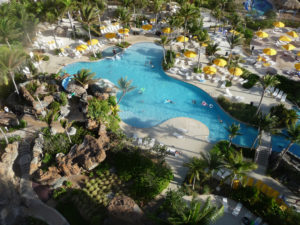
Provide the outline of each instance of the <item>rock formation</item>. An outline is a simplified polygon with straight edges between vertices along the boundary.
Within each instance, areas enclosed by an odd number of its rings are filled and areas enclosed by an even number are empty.
[[[41,162],[43,154],[43,148],[44,140],[42,135],[40,133],[38,137],[38,138],[35,139],[33,148],[32,159],[31,161],[29,174],[31,175],[41,166]]]
[[[17,126],[18,124],[18,120],[15,114],[8,112],[10,113],[0,112],[0,126],[6,126],[8,127],[13,126]]]

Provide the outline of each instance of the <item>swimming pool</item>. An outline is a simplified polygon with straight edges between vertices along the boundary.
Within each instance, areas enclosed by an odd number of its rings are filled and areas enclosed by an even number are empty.
[[[257,15],[262,15],[273,8],[272,4],[266,0],[248,0],[244,3],[246,10],[254,10],[259,14]]]
[[[80,62],[68,65],[63,69],[68,73],[73,74],[83,68],[87,68],[96,73],[96,77],[108,79],[116,84],[121,77],[128,77],[128,80],[133,80],[132,85],[137,88],[133,91],[128,93],[122,100],[120,104],[121,111],[119,115],[124,122],[134,127],[145,128],[152,127],[172,118],[179,117],[187,117],[195,119],[205,124],[210,129],[209,142],[215,142],[221,140],[228,139],[228,133],[226,128],[233,123],[239,123],[222,110],[208,94],[199,88],[187,83],[172,78],[166,75],[162,68],[161,63],[163,56],[163,48],[153,43],[139,43],[133,45],[121,54],[118,60],[109,58],[94,62]],[[257,134],[257,130],[250,126],[241,123],[241,133],[245,135],[236,137],[233,142],[242,146],[251,146]],[[165,103],[166,98],[172,100],[175,104]],[[138,92],[141,88],[145,91],[141,94]],[[191,103],[196,99],[196,104]],[[202,105],[203,100],[207,105]],[[154,68],[149,64],[150,60]]]
[[[119,53],[123,51],[123,49],[115,46],[111,47],[109,47],[103,50],[102,52],[102,56],[103,58],[107,57],[111,57],[114,56],[114,55]],[[115,49],[115,54],[114,52]]]

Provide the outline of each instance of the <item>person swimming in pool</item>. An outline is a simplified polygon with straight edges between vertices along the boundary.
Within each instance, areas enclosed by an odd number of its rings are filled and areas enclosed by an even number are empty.
[[[154,68],[154,64],[153,66],[151,59],[149,62],[149,63],[152,68]]]
[[[192,104],[196,104],[196,100],[192,100]]]
[[[114,55],[116,55],[116,50],[114,49],[112,50]]]
[[[168,99],[164,102],[174,104],[174,102],[172,100]]]

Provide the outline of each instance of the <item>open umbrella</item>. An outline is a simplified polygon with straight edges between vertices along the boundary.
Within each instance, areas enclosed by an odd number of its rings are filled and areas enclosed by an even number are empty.
[[[283,48],[289,51],[295,49],[295,46],[291,44],[285,44],[287,45],[282,45]]]
[[[87,45],[82,44],[76,47],[77,52],[78,51],[83,51],[87,49]]]
[[[147,31],[152,29],[153,26],[150,24],[146,24],[142,26],[143,31],[144,30],[148,30]]]
[[[279,40],[285,42],[291,42],[292,41],[289,37],[285,36],[280,36]]]
[[[116,33],[106,33],[105,36],[105,38],[110,39],[115,38],[116,37]]]
[[[278,22],[274,22],[273,25],[276,27],[281,28],[285,27],[285,24],[283,22],[277,21]]]
[[[299,35],[294,31],[290,31],[285,34],[287,34],[292,37],[295,38],[299,37]]]
[[[297,56],[300,56],[300,50],[297,54]]]
[[[294,65],[296,70],[300,71],[300,63],[297,63]]]
[[[107,26],[102,26],[101,25],[100,30],[104,30],[106,27]]]
[[[151,18],[150,21],[151,23],[155,23],[156,21],[156,19],[155,18]]]
[[[114,26],[118,26],[120,24],[118,22],[114,22],[112,25]]]
[[[234,30],[230,30],[229,32],[235,35],[241,34],[237,31],[235,30]]]
[[[267,38],[269,36],[268,33],[265,32],[260,30],[261,31],[256,32],[256,36],[258,36],[260,38]]]
[[[207,74],[211,75],[215,74],[217,70],[216,69],[215,67],[211,66],[207,66],[203,68],[204,73]]]
[[[91,39],[93,40],[88,40],[87,43],[89,45],[94,45],[98,44],[99,41],[96,39]]]
[[[236,67],[233,67],[229,69],[230,74],[234,75],[235,76],[239,76],[243,74],[243,72],[240,68]]]
[[[278,52],[274,49],[270,48],[265,48],[264,50],[263,48],[263,53],[264,53],[271,56],[274,55],[278,54],[276,53]]]
[[[186,51],[184,54],[185,56],[189,58],[193,58],[197,56],[196,52],[192,51]]]
[[[129,33],[130,30],[127,28],[121,28],[123,29],[119,29],[118,32],[118,33],[122,34],[126,34]]]
[[[206,43],[202,43],[201,46],[203,47],[207,47],[209,45]]]
[[[168,34],[172,33],[172,29],[170,27],[166,27],[162,29],[162,32]]]
[[[227,61],[223,59],[222,59],[218,58],[220,59],[215,59],[213,62],[214,64],[220,67],[223,67],[227,65]]]
[[[180,36],[175,39],[179,42],[186,42],[190,39],[189,38],[182,36]]]

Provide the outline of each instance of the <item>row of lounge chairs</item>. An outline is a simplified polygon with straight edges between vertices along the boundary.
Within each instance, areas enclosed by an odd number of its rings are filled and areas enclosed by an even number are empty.
[[[287,95],[287,94],[283,92],[283,91],[274,87],[270,87],[269,90],[268,88],[266,92],[268,92],[266,93],[274,97],[282,102],[285,102]]]
[[[243,101],[245,98],[242,96],[233,96],[229,89],[227,88],[225,88],[225,92],[227,92],[223,95],[226,97],[231,98],[234,100],[239,101]]]

